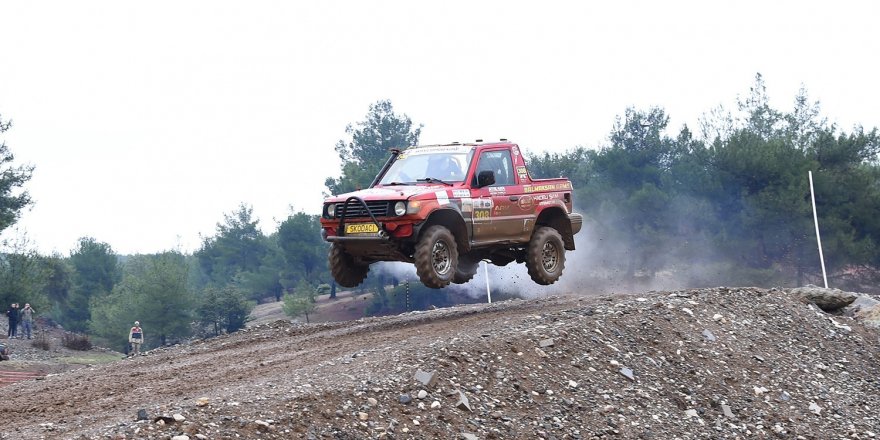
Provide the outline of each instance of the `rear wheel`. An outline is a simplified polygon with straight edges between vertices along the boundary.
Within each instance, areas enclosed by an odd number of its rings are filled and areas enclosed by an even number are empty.
[[[358,286],[366,277],[369,270],[369,264],[358,263],[352,256],[345,252],[344,248],[337,243],[332,243],[328,256],[328,261],[331,273],[333,277],[340,286],[350,288]]]
[[[456,272],[453,278],[452,282],[458,284],[463,284],[468,282],[476,275],[479,265],[479,261],[469,257],[460,257],[458,263]]]
[[[527,248],[526,263],[527,269],[530,276],[537,284],[546,285],[552,284],[557,281],[563,272],[565,261],[565,251],[563,242],[560,234],[554,229],[550,227],[538,227],[533,234]]]
[[[441,288],[450,284],[455,276],[458,263],[457,245],[451,232],[445,227],[438,225],[434,225],[425,230],[421,238],[415,247],[414,262],[418,276],[423,284],[430,288]]]

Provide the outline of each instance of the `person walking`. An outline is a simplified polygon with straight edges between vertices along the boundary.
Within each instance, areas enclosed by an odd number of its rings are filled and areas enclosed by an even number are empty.
[[[17,334],[17,329],[19,322],[19,309],[17,303],[12,303],[10,307],[6,313],[8,318],[9,324],[8,337],[11,339],[16,338]]]
[[[136,355],[140,354],[140,346],[143,342],[144,338],[142,329],[141,329],[139,321],[135,321],[133,326],[130,331],[129,336],[129,342],[132,347],[132,355]]]
[[[21,311],[20,316],[22,327],[23,332],[27,339],[32,339],[33,317],[35,311],[31,307],[29,303],[26,303],[24,307]]]

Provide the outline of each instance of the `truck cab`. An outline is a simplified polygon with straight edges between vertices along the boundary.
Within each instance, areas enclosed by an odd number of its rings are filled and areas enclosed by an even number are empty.
[[[568,179],[532,179],[527,170],[525,160],[518,145],[503,140],[499,142],[417,146],[391,152],[391,156],[369,188],[328,198],[324,202],[321,220],[323,237],[331,243],[329,254],[330,271],[340,285],[350,288],[360,284],[366,276],[371,263],[379,261],[401,261],[415,264],[420,279],[427,287],[440,288],[452,283],[465,283],[473,277],[481,259],[497,265],[506,265],[513,261],[525,263],[533,280],[540,284],[551,284],[561,276],[565,260],[565,250],[575,250],[574,235],[581,229],[582,217],[572,211],[572,186]]]

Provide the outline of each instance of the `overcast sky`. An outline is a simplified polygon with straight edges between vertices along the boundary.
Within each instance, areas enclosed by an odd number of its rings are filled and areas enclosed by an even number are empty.
[[[18,162],[36,165],[34,176],[26,186],[36,203],[4,237],[25,233],[41,252],[68,254],[79,237],[89,236],[110,244],[118,254],[148,253],[177,248],[190,253],[242,202],[252,206],[266,234],[293,209],[319,213],[325,177],[337,175],[339,167],[333,145],[344,136],[345,125],[362,120],[372,102],[390,98],[396,111],[423,125],[422,144],[509,138],[530,152],[602,145],[615,119],[629,107],[664,106],[676,131],[685,122],[694,129],[698,116],[719,104],[732,105],[737,95],[746,94],[757,72],[763,73],[773,105],[788,109],[801,84],[821,103],[824,113],[848,132],[853,125],[880,126],[878,2],[779,1],[435,2],[393,1],[296,2],[288,1],[17,2],[0,0],[0,115],[15,124],[3,137]]]

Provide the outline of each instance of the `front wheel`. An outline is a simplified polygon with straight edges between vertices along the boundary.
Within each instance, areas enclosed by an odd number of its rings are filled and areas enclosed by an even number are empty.
[[[328,256],[328,261],[330,270],[333,277],[339,285],[348,288],[352,288],[361,284],[366,277],[369,270],[369,265],[365,264],[360,264],[337,243],[332,243]]]
[[[528,272],[533,281],[541,285],[550,285],[557,281],[563,272],[565,261],[565,248],[560,234],[554,229],[550,227],[538,227],[533,234],[527,249],[526,264]]]
[[[458,262],[457,244],[451,232],[445,227],[438,225],[434,225],[425,230],[421,238],[415,246],[414,262],[417,273],[422,283],[429,288],[442,288],[450,284],[455,275]]]

